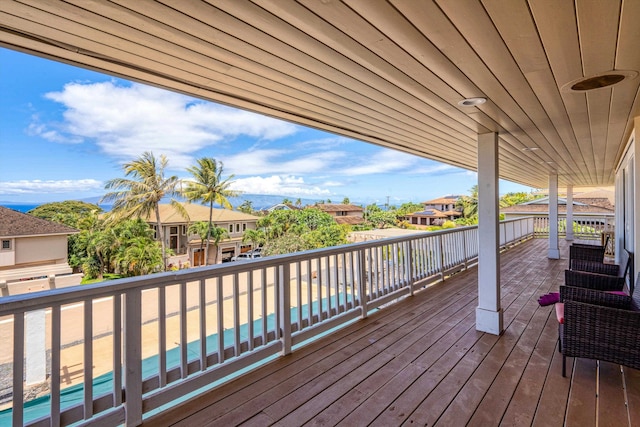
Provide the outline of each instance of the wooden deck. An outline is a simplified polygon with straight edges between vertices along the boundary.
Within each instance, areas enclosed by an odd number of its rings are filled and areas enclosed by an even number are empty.
[[[635,426],[640,425],[640,371],[583,359],[569,359],[567,379],[561,376],[561,356],[557,350],[557,324],[552,306],[540,307],[537,301],[538,295],[557,290],[568,262],[567,245],[561,241],[561,260],[548,260],[546,240],[532,240],[505,252],[501,258],[502,301],[505,331],[501,337],[477,332],[474,325],[477,293],[477,269],[471,269],[383,310],[236,380],[148,420],[145,425],[210,426],[299,426],[303,425],[380,426],[418,425],[470,426]]]

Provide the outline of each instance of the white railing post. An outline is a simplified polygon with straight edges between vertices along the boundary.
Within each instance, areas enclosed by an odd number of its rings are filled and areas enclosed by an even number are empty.
[[[358,291],[360,303],[360,307],[362,308],[361,318],[364,319],[369,315],[367,308],[367,282],[370,280],[367,276],[367,255],[365,249],[360,249],[358,252],[358,258],[361,260],[358,264]]]
[[[141,319],[141,288],[135,288],[125,291],[124,323],[123,321],[124,335],[125,393],[126,399],[125,403],[126,417],[125,422],[127,426],[136,426],[142,424],[142,384]]]
[[[444,235],[439,235],[438,238],[439,243],[440,261],[440,272],[441,278],[444,282],[445,275],[444,273],[445,271],[444,247],[443,236]]]
[[[291,331],[291,306],[290,271],[290,264],[280,264],[278,267],[278,286],[280,290],[279,297],[280,325],[282,348],[281,354],[286,355],[291,353],[292,342]]]
[[[359,259],[360,259],[358,271],[359,276],[360,276],[358,281],[359,287],[359,297],[361,309],[362,309],[361,318],[365,319],[368,315],[368,310],[367,305],[368,301],[367,286],[369,279],[367,272],[367,263],[366,250],[361,248],[358,252]]]
[[[404,243],[406,248],[405,263],[405,276],[407,280],[411,297],[414,293],[414,287],[413,264],[413,244],[412,240],[409,240]]]

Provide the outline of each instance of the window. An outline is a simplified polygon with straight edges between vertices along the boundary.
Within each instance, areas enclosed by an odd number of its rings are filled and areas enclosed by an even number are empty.
[[[187,227],[186,225],[182,225],[181,228],[181,233],[182,235],[186,235],[187,233]]]
[[[11,240],[2,240],[2,250],[11,250]]]
[[[246,231],[247,227],[247,225],[248,224],[244,223],[242,225],[242,230],[243,232]]]
[[[240,223],[236,224],[236,232],[240,232],[240,224],[238,224]]]
[[[229,233],[233,233],[233,224],[229,224]]]

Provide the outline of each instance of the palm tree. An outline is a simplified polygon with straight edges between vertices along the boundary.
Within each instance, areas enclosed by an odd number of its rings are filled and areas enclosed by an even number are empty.
[[[193,234],[197,234],[200,238],[201,243],[200,244],[200,251],[204,249],[205,240],[210,233],[210,223],[203,221],[197,221],[197,222],[190,224],[188,228],[188,233]]]
[[[477,217],[478,211],[478,186],[474,185],[470,190],[470,196],[461,196],[458,201],[457,205],[462,208],[463,216],[466,218],[473,218]]]
[[[100,203],[114,201],[110,216],[115,220],[132,218],[136,217],[143,218],[150,218],[155,213],[158,240],[161,244],[163,264],[166,264],[166,245],[160,215],[159,205],[162,199],[167,196],[179,196],[178,186],[180,182],[177,176],[165,177],[164,172],[168,162],[167,158],[162,154],[158,160],[151,152],[145,152],[138,159],[124,164],[125,178],[118,178],[107,181],[104,189],[116,190],[108,193],[101,199]],[[172,198],[171,203],[183,216],[187,215],[183,206]]]
[[[266,243],[266,233],[262,230],[247,229],[244,233],[242,239],[243,243],[249,242],[252,244],[252,248],[256,249],[255,248]]]
[[[211,230],[206,237],[205,255],[205,265],[207,265],[209,245],[209,239],[214,228],[213,223],[213,206],[214,202],[228,209],[232,209],[231,204],[227,198],[236,196],[240,193],[229,189],[232,183],[231,179],[235,176],[231,175],[225,179],[222,178],[223,168],[223,163],[213,158],[206,157],[197,160],[198,165],[187,168],[194,178],[186,183],[186,189],[182,192],[188,202],[197,201],[203,204],[209,203],[209,230]]]
[[[222,240],[229,237],[227,230],[221,227],[215,226],[210,228],[209,234],[209,238],[207,241],[207,245],[209,244],[209,240],[213,240],[214,244],[216,248],[216,255],[214,259],[214,263],[218,263],[218,251],[217,249],[220,242]],[[205,258],[205,265],[207,261]]]

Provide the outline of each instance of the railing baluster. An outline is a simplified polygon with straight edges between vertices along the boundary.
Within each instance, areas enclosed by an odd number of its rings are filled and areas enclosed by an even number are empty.
[[[186,282],[181,282],[179,289],[179,299],[180,305],[179,309],[180,327],[180,344],[181,378],[186,378],[188,375],[188,346],[187,323],[187,291]]]
[[[234,354],[237,358],[241,353],[240,321],[240,306],[239,301],[240,297],[239,284],[239,274],[235,273],[233,276],[233,321],[234,343]]]
[[[199,287],[199,320],[200,326],[199,330],[200,334],[200,370],[203,371],[207,368],[207,339],[206,310],[207,306],[206,297],[206,279],[200,279],[198,283]]]
[[[318,322],[321,322],[323,318],[323,313],[324,311],[322,295],[323,294],[322,289],[322,275],[321,264],[321,260],[319,257],[315,259],[316,265],[316,287],[318,306]]]
[[[122,294],[117,294],[113,296],[113,381],[114,407],[119,407],[123,403],[122,382]]]
[[[93,415],[93,314],[93,301],[89,299],[84,301],[84,364],[83,368],[84,374],[84,419],[90,419]]]
[[[124,326],[125,360],[126,418],[126,426],[139,426],[142,422],[142,359],[141,346],[142,342],[141,335],[141,292],[140,288],[134,288],[126,291],[125,295]]]
[[[261,293],[262,315],[262,344],[266,345],[268,341],[268,317],[271,313],[268,313],[268,291],[266,269],[263,268],[261,272]]]
[[[225,347],[224,318],[224,304],[223,285],[223,281],[224,277],[220,276],[215,278],[216,290],[217,318],[217,325],[218,347],[218,363],[221,364],[225,361],[224,351]]]
[[[308,309],[307,318],[310,327],[314,324],[313,317],[314,313],[313,306],[313,289],[312,282],[313,284],[312,271],[312,264],[310,260],[306,260],[306,265],[307,273],[306,271],[307,283],[307,305]]]
[[[14,316],[14,328],[13,335],[14,339],[13,346],[13,398],[12,421],[14,427],[18,427],[23,425],[23,415],[24,390],[23,386],[24,378],[24,339],[25,323],[24,319],[25,313],[19,310]]]
[[[278,311],[280,314],[280,318],[279,327],[281,332],[282,350],[281,354],[286,355],[291,353],[292,340],[291,337],[291,304],[290,281],[290,264],[286,263],[278,266],[278,272],[279,270],[277,285],[279,292]]]
[[[61,359],[61,309],[59,305],[53,305],[51,309],[51,382],[50,388],[51,392],[50,398],[51,404],[51,427],[60,427],[60,413],[61,409],[60,394],[61,385],[60,381]]]
[[[254,347],[254,307],[253,282],[254,272],[250,271],[247,275],[247,299],[248,319],[247,323],[248,333],[248,352],[253,351]]]
[[[300,329],[302,329],[303,314],[302,305],[303,307],[302,298],[302,290],[301,271],[301,267],[300,262],[295,262],[296,279],[295,282],[297,301],[297,321]]]
[[[167,346],[166,339],[167,341],[166,326],[166,286],[161,286],[158,290],[158,367],[160,388],[166,386],[167,382]]]

